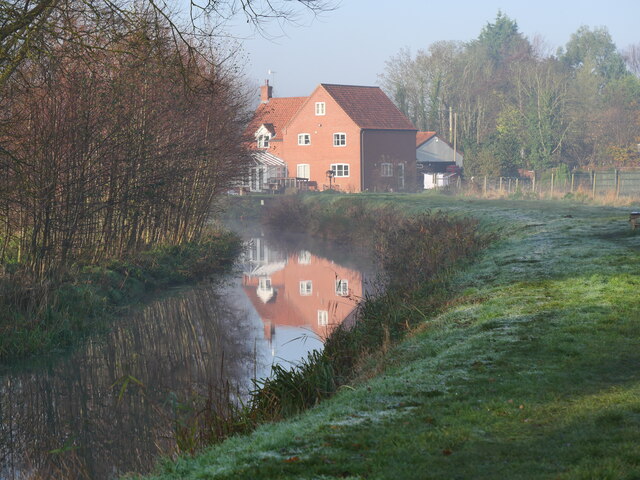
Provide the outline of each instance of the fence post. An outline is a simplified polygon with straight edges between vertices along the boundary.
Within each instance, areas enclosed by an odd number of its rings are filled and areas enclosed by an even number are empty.
[[[503,184],[503,177],[500,176],[499,179],[499,191],[500,195],[502,194]]]
[[[536,193],[536,172],[534,169],[533,173],[533,177],[531,180],[531,191],[534,193]]]
[[[623,191],[624,186],[623,183],[623,179],[622,175],[619,179],[619,183],[618,196],[622,190]]]
[[[551,179],[550,194],[551,198],[553,198],[554,192],[554,186],[555,174],[553,171],[551,174]]]
[[[485,197],[487,194],[487,177],[485,174],[484,178],[483,193]]]
[[[596,175],[595,171],[592,171],[592,197],[595,198],[596,194]]]
[[[575,173],[572,173],[571,176],[571,183],[570,192],[573,193],[574,191],[574,187]]]
[[[457,177],[457,188],[459,192],[461,189],[461,177],[459,174]]]
[[[518,193],[519,185],[519,178],[516,178],[515,187],[515,193]]]
[[[618,169],[615,169],[615,196],[617,200],[619,197],[619,190],[620,192],[619,185],[620,180],[619,176],[619,172]]]

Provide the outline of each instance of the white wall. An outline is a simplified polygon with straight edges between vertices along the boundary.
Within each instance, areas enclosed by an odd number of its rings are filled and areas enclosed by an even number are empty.
[[[423,185],[424,189],[433,189],[439,187],[444,187],[450,184],[451,175],[449,175],[442,173],[424,173],[424,180]]]

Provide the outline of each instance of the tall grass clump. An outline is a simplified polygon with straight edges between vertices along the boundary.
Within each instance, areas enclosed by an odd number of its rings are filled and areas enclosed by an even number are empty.
[[[212,231],[199,241],[176,245],[160,245],[148,250],[116,259],[106,260],[97,264],[78,262],[55,278],[36,279],[18,264],[4,270],[0,277],[0,361],[9,361],[68,348],[88,333],[102,329],[109,312],[118,307],[139,301],[147,294],[165,287],[201,280],[211,274],[230,269],[242,247],[239,237],[229,232]]]
[[[333,366],[329,358],[319,351],[314,350],[294,368],[288,369],[278,365],[274,365],[270,377],[256,382],[256,388],[252,395],[252,407],[257,417],[268,421],[288,417],[299,413],[333,394],[338,386]]]
[[[307,232],[311,223],[312,207],[300,200],[299,196],[288,195],[278,199],[276,202],[271,202],[269,206],[265,209],[265,213],[263,217],[263,222],[272,228],[285,229],[289,231],[300,232]]]
[[[366,357],[384,354],[387,348],[404,337],[409,330],[433,316],[446,302],[451,294],[448,281],[455,268],[488,245],[494,236],[478,232],[478,221],[471,219],[453,219],[443,214],[426,212],[415,216],[380,217],[374,242],[373,253],[382,268],[386,289],[380,294],[367,296],[359,305],[358,321],[351,325],[340,325],[332,333],[325,344],[324,355],[330,358],[340,384],[352,380],[358,366]]]

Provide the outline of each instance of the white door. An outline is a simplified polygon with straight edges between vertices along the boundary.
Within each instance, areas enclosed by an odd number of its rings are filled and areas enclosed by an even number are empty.
[[[297,177],[299,178],[310,179],[310,168],[309,164],[298,164],[297,167]]]

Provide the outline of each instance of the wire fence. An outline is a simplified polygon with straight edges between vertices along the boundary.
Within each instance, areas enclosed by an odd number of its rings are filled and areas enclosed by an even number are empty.
[[[609,171],[596,171],[578,172],[562,175],[554,173],[537,174],[533,173],[523,177],[494,177],[484,176],[468,177],[464,179],[457,177],[449,182],[447,188],[457,193],[489,196],[506,196],[515,194],[530,195],[553,198],[566,196],[571,194],[595,198],[624,199],[640,198],[640,171],[626,171],[613,170]]]

